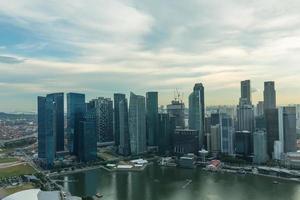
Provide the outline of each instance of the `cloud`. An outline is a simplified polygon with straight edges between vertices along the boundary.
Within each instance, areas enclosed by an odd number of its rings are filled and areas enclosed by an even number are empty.
[[[0,63],[13,64],[21,63],[24,62],[24,59],[16,57],[10,56],[8,56],[0,55]]]
[[[114,91],[127,92],[131,90],[139,93],[157,89],[164,92],[164,97],[160,99],[162,104],[168,103],[172,97],[173,88],[178,88],[188,95],[195,82],[204,82],[207,94],[207,103],[235,103],[239,97],[239,82],[244,79],[251,79],[253,87],[262,92],[263,80],[276,80],[280,102],[280,93],[290,86],[299,90],[297,75],[300,71],[299,67],[300,33],[300,3],[296,0],[235,1],[231,0],[226,1],[213,0],[209,1],[197,0],[186,1],[136,0],[67,0],[63,1],[55,0],[43,2],[37,0],[11,1],[0,1],[0,43],[4,48],[0,48],[0,78],[3,87],[1,91],[18,92],[20,96],[29,93],[63,91],[84,91],[90,96],[111,95]],[[254,100],[260,100],[262,96],[261,92],[254,92]],[[282,102],[288,103],[285,97]],[[21,92],[22,84],[25,89]]]

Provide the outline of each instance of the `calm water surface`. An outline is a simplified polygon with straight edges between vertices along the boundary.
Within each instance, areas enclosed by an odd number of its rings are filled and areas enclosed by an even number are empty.
[[[67,180],[74,180],[77,182],[72,182],[64,183],[64,187],[74,195],[80,196],[93,195],[100,193],[104,195],[102,200],[300,200],[300,184],[293,182],[279,180],[280,184],[273,184],[274,179],[265,177],[248,175],[246,176],[231,174],[211,173],[202,171],[199,169],[189,170],[191,169],[165,168],[154,165],[148,167],[144,172],[110,172],[100,169],[64,176],[63,178]],[[190,185],[188,180],[192,180]]]

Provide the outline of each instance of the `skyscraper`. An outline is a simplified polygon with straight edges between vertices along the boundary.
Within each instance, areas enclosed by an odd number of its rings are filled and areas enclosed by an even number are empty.
[[[146,138],[146,114],[145,101],[145,97],[138,95],[135,94],[131,92],[130,94],[129,113],[129,124],[130,142],[131,152],[133,155],[137,155],[148,152],[147,151]]]
[[[56,151],[64,151],[64,97],[63,93],[52,93],[54,94],[49,94],[45,97],[38,97],[38,151],[38,156],[44,163],[47,167],[51,167],[53,164]]]
[[[263,101],[259,101],[257,104],[256,109],[256,116],[263,116],[264,114],[264,102]]]
[[[268,155],[271,159],[273,157],[274,149],[274,145],[275,141],[279,140],[279,136],[278,119],[278,109],[268,109],[266,110],[265,111],[265,119],[267,135],[267,149]]]
[[[176,128],[175,123],[175,119],[174,117],[170,117],[167,113],[161,113],[159,114],[158,115],[158,136],[159,140],[158,141],[159,152],[162,154],[167,153],[172,151],[172,135],[173,135]]]
[[[254,157],[253,159],[254,163],[259,164],[265,163],[268,159],[267,150],[267,141],[266,132],[263,130],[257,130],[259,131],[255,131],[253,136],[254,138]]]
[[[50,105],[52,102],[52,106],[54,125],[54,132],[56,151],[63,151],[64,149],[64,93],[51,93],[53,94],[48,94],[46,98]]]
[[[119,108],[119,103],[125,99],[126,98],[125,94],[115,93],[114,96],[114,137],[115,145],[118,149],[120,142],[120,129]]]
[[[167,105],[167,112],[171,117],[175,117],[176,123],[176,127],[183,128],[185,128],[185,116],[184,112],[185,110],[185,106],[183,102],[176,99],[172,101],[171,104]]]
[[[245,104],[247,103],[242,99],[241,98],[240,103],[237,108],[237,118],[238,122],[237,127],[238,131],[248,131],[253,132],[254,128],[254,114],[253,105],[249,104]]]
[[[297,151],[296,140],[296,108],[294,107],[288,106],[290,107],[280,107],[278,111],[279,134],[279,140],[283,146],[282,148],[284,153],[292,152],[296,152]]]
[[[129,156],[131,152],[130,149],[130,136],[129,131],[128,112],[128,106],[127,99],[125,98],[119,102],[118,108],[119,116],[118,121],[119,119],[119,131],[120,135],[119,139],[119,146],[118,150],[119,154],[126,156]]]
[[[113,103],[111,99],[109,98],[100,97],[91,101],[93,101],[93,103],[92,103],[96,110],[96,132],[98,137],[98,141],[101,142],[111,142],[114,140],[113,133]]]
[[[200,83],[196,83],[198,84],[195,84],[193,92],[190,94],[189,99],[189,128],[191,129],[198,130],[199,136],[198,135],[199,141],[199,148],[202,148],[204,143],[204,124],[205,118],[204,97],[204,88],[202,84]]]
[[[249,104],[253,104],[251,102],[251,91],[250,80],[244,80],[246,81],[241,81],[241,99],[244,99],[245,103],[249,105]]]
[[[79,125],[78,136],[78,160],[82,162],[86,162],[93,161],[97,159],[97,144],[96,123],[96,112],[95,108],[89,108],[85,114],[84,118],[80,121]]]
[[[146,116],[147,134],[147,144],[150,146],[157,146],[157,134],[158,130],[157,129],[158,111],[158,93],[156,92],[147,92],[146,95]]]
[[[273,81],[269,81],[264,83],[264,107],[265,111],[267,109],[272,109],[276,108],[276,98],[275,83]]]
[[[85,96],[84,94],[74,93],[68,93],[67,96],[67,128],[68,144],[68,148],[71,153],[77,154],[78,152],[78,144],[79,138],[78,139],[79,122],[83,120],[86,109],[85,100]]]
[[[220,113],[220,140],[221,153],[228,154],[233,154],[233,145],[234,129],[233,120],[228,114],[224,113]]]

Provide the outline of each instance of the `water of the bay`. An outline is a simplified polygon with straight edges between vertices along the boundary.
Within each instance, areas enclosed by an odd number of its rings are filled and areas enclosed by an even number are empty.
[[[80,196],[95,195],[97,192],[103,195],[103,200],[300,200],[300,184],[292,181],[285,181],[267,177],[248,175],[241,175],[226,173],[212,173],[203,171],[199,169],[191,169],[167,168],[153,165],[140,172],[108,172],[102,169],[93,170],[61,177],[65,180],[73,180],[70,182],[65,182],[64,187],[74,195]],[[274,181],[278,181],[280,184],[274,184]]]

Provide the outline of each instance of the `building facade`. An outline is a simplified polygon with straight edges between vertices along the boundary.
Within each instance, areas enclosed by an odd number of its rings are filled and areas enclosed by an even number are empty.
[[[83,120],[85,112],[86,112],[85,95],[84,94],[74,93],[68,93],[67,96],[67,133],[68,145],[68,149],[71,154],[77,154],[78,152],[78,144],[79,138],[78,140],[79,132],[79,124],[81,120]]]
[[[130,143],[131,152],[133,155],[137,155],[142,154],[147,152],[146,135],[146,112],[145,101],[145,97],[138,95],[135,94],[131,92],[130,94],[129,111],[129,123]]]
[[[158,129],[157,131],[158,125],[158,92],[147,92],[146,95],[146,117],[147,135],[147,145],[150,146],[157,146],[158,144],[157,137]]]
[[[115,93],[114,96],[114,136],[115,146],[118,148],[120,144],[120,122],[119,115],[120,117],[119,110],[119,104],[120,102],[125,100],[126,98],[125,94]]]
[[[131,154],[130,145],[129,123],[128,120],[128,103],[126,98],[119,102],[118,108],[119,116],[119,131],[120,135],[119,139],[119,146],[118,150],[119,154],[123,155],[124,156],[128,156]]]
[[[98,98],[90,101],[94,102],[90,104],[94,106],[96,114],[96,131],[98,139],[98,142],[102,143],[106,142],[110,142],[114,141],[113,130],[113,103],[111,99],[109,98],[100,97]]]
[[[264,83],[264,107],[265,111],[267,109],[275,109],[276,107],[276,99],[275,82],[273,81],[269,81]]]
[[[41,161],[45,164],[45,167],[49,168],[53,166],[54,161],[56,152],[64,150],[64,93],[54,93],[53,94],[49,94],[45,97],[38,97],[37,101],[38,105],[38,156]]]
[[[203,148],[204,146],[204,126],[205,118],[204,120],[205,115],[204,100],[204,88],[202,84],[198,83],[199,84],[195,84],[193,92],[189,95],[189,121],[188,119],[189,128],[194,130],[198,130],[199,136],[198,135],[199,141],[199,148]]]

